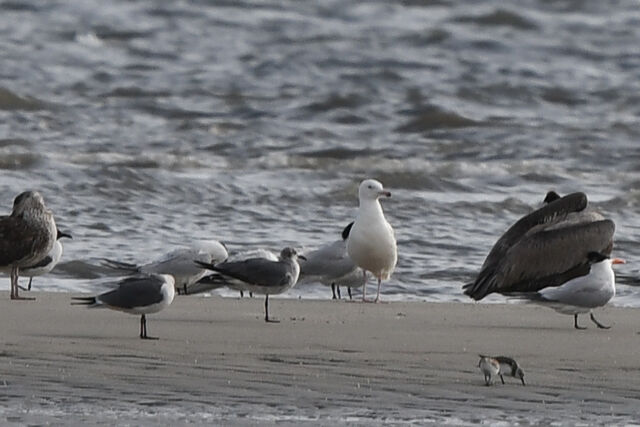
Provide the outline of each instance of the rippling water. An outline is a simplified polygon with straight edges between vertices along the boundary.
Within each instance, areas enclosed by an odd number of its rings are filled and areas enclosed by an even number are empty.
[[[640,306],[636,292],[640,204],[640,51],[640,12],[635,1],[526,1],[511,5],[503,2],[375,1],[326,1],[320,2],[254,1],[39,2],[26,0],[0,2],[0,145],[0,204],[9,212],[14,195],[27,188],[39,188],[54,211],[60,228],[73,234],[74,240],[65,242],[64,260],[53,275],[33,281],[38,290],[96,290],[96,280],[107,273],[97,265],[103,257],[142,262],[198,238],[218,238],[233,251],[256,247],[278,248],[290,244],[310,248],[338,238],[341,230],[356,214],[358,182],[366,177],[378,178],[394,193],[383,207],[398,236],[399,260],[395,275],[382,287],[388,299],[464,300],[459,287],[474,276],[495,239],[513,222],[539,204],[547,190],[587,192],[593,204],[617,223],[616,255],[629,261],[618,269],[619,293],[613,304]],[[331,291],[321,286],[297,289],[293,295],[328,297]]]

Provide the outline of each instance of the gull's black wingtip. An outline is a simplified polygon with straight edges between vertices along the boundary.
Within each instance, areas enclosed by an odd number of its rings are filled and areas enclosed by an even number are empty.
[[[194,260],[194,263],[199,266],[206,269],[210,270],[214,270],[214,264],[210,263],[203,262],[198,260]]]

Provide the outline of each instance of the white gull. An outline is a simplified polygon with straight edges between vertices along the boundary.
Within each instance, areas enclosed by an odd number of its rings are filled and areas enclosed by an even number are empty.
[[[397,259],[397,247],[393,229],[385,218],[382,208],[378,200],[381,196],[390,197],[391,193],[385,190],[380,182],[372,179],[362,181],[359,187],[359,207],[357,216],[347,241],[347,251],[354,263],[365,271],[369,271],[378,281],[377,295],[374,302],[378,302],[380,298],[380,288],[382,280],[389,279],[396,265]],[[366,282],[363,286],[363,301],[366,301]]]

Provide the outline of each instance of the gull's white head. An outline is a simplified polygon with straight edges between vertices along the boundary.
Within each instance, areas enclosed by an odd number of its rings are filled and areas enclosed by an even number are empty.
[[[228,258],[228,254],[225,244],[215,240],[211,240],[209,241],[200,241],[196,242],[193,246],[201,253],[203,253],[210,257],[208,262],[218,263],[223,261]]]
[[[382,183],[376,180],[372,179],[366,179],[360,184],[359,189],[359,200],[376,200],[380,197],[391,197],[391,193],[383,188]]]

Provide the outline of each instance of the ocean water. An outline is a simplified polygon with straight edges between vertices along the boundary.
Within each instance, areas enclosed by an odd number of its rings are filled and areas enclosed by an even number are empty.
[[[382,205],[397,233],[400,259],[392,279],[382,285],[385,300],[466,301],[460,285],[472,280],[497,237],[516,220],[540,204],[547,190],[587,192],[591,203],[617,224],[615,255],[629,262],[618,268],[618,294],[612,304],[640,307],[637,289],[640,225],[640,50],[640,10],[636,1],[560,1],[532,0],[509,4],[503,2],[379,1],[123,1],[43,2],[29,0],[0,2],[0,207],[9,213],[14,196],[26,189],[39,189],[55,213],[59,227],[75,237],[65,245],[64,259],[51,275],[34,279],[36,289],[62,291],[97,291],[113,277],[99,264],[104,257],[140,263],[201,238],[225,241],[231,252],[259,247],[277,250],[288,244],[310,249],[335,239],[357,211],[357,186],[364,177],[379,178],[394,195]],[[329,298],[330,291],[320,285],[293,290],[290,297]]]

